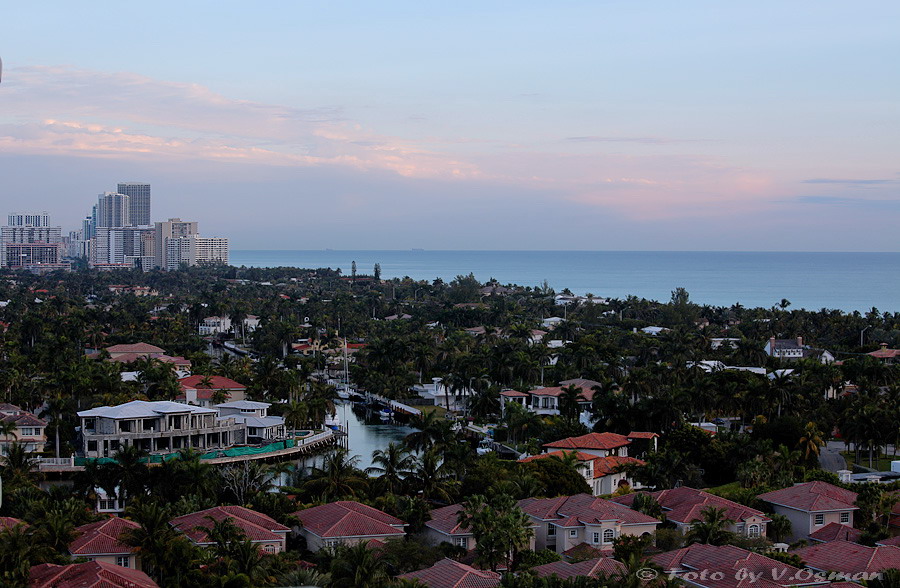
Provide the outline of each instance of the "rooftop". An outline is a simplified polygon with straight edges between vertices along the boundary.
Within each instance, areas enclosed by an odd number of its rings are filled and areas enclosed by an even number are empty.
[[[137,400],[115,406],[104,406],[78,412],[78,417],[96,417],[116,419],[147,418],[157,417],[162,414],[175,413],[210,414],[216,414],[216,410],[168,401],[146,401]]]
[[[214,521],[229,519],[244,532],[247,538],[255,542],[278,542],[283,541],[290,529],[279,523],[267,515],[239,506],[220,506],[173,518],[170,524],[183,533],[193,542],[197,544],[212,543],[204,529],[211,529]]]
[[[403,579],[418,580],[430,588],[490,588],[498,586],[500,581],[500,574],[485,570],[479,570],[465,564],[449,559],[442,559],[431,567],[398,576]]]
[[[856,510],[855,502],[857,498],[857,493],[843,489],[828,483],[820,481],[816,481],[797,484],[791,487],[758,495],[759,499],[772,504],[809,512],[844,510]]]
[[[744,521],[752,517],[759,517],[764,521],[771,520],[765,514],[760,511],[721,497],[699,490],[683,486],[672,489],[646,493],[655,498],[665,511],[666,519],[683,524],[688,524],[696,520],[702,520],[703,510],[712,507],[725,509],[727,517],[738,522]],[[612,498],[614,502],[625,505],[631,505],[638,492]]]
[[[62,565],[52,564],[42,564],[31,568],[29,576],[29,588],[158,588],[158,585],[143,572],[104,562],[92,561],[87,563]]]
[[[331,503],[314,507],[294,513],[305,529],[320,537],[328,538],[404,535],[403,521],[372,507],[353,501],[338,501]]]
[[[125,544],[122,539],[123,532],[139,528],[138,524],[132,521],[118,517],[114,517],[81,526],[76,528],[76,537],[69,545],[69,551],[73,556],[106,555],[123,555],[132,553],[133,548]]]
[[[577,437],[571,437],[550,443],[544,444],[544,447],[566,449],[582,449],[609,450],[629,445],[631,443],[627,437],[615,433],[606,432],[602,433],[591,433]]]

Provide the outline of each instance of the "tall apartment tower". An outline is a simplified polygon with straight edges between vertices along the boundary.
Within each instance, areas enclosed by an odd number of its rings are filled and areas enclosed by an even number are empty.
[[[12,227],[49,227],[49,213],[45,211],[41,212],[36,212],[26,213],[16,212],[8,214],[8,222],[7,226]]]
[[[165,269],[169,268],[168,252],[170,239],[176,239],[193,237],[198,235],[197,221],[183,221],[179,218],[171,218],[166,221],[155,223],[155,233],[154,240],[155,258],[154,263],[155,267],[159,267]],[[175,262],[176,269],[179,262]]]
[[[130,197],[124,194],[109,192],[105,192],[98,196],[97,214],[96,227],[122,227],[131,226],[130,213]]]
[[[151,226],[151,187],[149,183],[131,182],[123,182],[117,184],[117,193],[129,196],[129,215],[130,225],[135,226]]]

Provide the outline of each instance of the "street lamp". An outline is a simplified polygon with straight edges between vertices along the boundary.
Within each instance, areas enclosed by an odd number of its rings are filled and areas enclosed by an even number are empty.
[[[860,331],[860,347],[863,347],[864,343],[864,334],[871,326],[870,324]]]

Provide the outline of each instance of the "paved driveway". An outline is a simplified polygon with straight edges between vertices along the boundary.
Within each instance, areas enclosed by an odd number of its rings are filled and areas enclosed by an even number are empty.
[[[820,466],[824,469],[833,472],[840,470],[847,469],[847,465],[844,457],[839,453],[846,448],[843,442],[829,441],[826,445],[821,448],[819,458]]]

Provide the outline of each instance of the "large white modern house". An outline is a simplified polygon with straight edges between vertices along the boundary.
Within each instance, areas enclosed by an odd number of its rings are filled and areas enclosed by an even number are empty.
[[[81,421],[82,453],[85,457],[110,457],[126,446],[136,446],[147,452],[170,452],[188,448],[201,450],[220,449],[247,442],[247,425],[236,418],[221,418],[217,410],[168,401],[158,401],[152,402],[136,400],[121,405],[99,407],[77,413]]]

